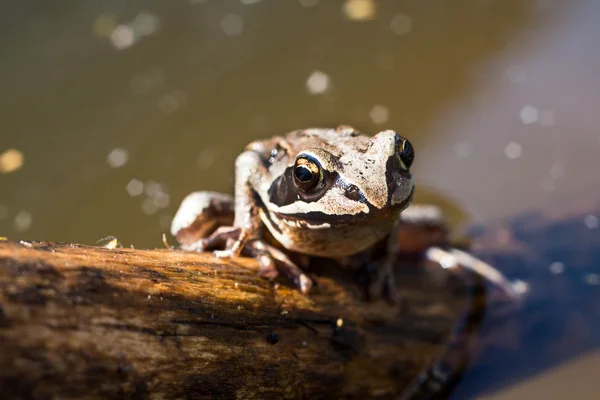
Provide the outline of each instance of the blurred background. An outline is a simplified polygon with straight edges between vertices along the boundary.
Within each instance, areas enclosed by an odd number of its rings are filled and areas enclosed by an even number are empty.
[[[299,128],[350,124],[369,134],[392,128],[409,138],[416,148],[415,176],[418,187],[417,199],[442,204],[456,226],[483,226],[537,209],[568,209],[600,199],[597,174],[600,169],[600,112],[600,0],[457,0],[453,1],[391,0],[143,0],[22,1],[0,2],[0,237],[92,243],[112,234],[125,246],[157,247],[184,195],[198,189],[232,192],[234,159],[249,141]],[[589,212],[578,223],[587,235],[598,235],[598,214]],[[597,287],[600,276],[585,283]],[[463,398],[474,394],[465,388]]]

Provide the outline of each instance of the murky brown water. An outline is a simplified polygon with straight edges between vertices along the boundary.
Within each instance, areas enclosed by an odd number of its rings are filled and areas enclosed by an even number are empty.
[[[3,2],[0,9],[0,172],[0,236],[93,243],[112,234],[125,245],[158,246],[182,197],[193,189],[231,191],[234,158],[247,141],[301,127],[352,124],[369,133],[392,127],[411,139],[417,150],[415,176],[422,190],[417,197],[442,202],[456,222],[479,223],[516,214],[560,201],[568,207],[570,199],[600,198],[597,173],[600,169],[600,113],[596,112],[600,99],[600,27],[600,2],[593,0],[463,0],[454,2],[293,0],[102,1],[72,2]],[[21,167],[15,153],[24,155]]]

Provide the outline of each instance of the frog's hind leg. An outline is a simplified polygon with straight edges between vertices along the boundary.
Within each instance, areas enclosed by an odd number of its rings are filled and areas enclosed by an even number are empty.
[[[482,277],[488,282],[501,289],[509,298],[517,300],[521,297],[513,285],[500,271],[465,251],[458,248],[451,240],[448,234],[449,230],[442,211],[437,206],[429,205],[414,205],[407,208],[401,215],[398,227],[395,231],[395,237],[390,245],[390,251],[395,244],[394,256],[402,254],[421,254],[426,260],[431,261],[445,269],[459,274],[467,270],[472,272]]]
[[[235,232],[229,232],[221,227],[231,226],[234,218],[234,198],[230,195],[215,192],[203,191],[198,191],[190,194],[183,200],[171,224],[171,233],[178,241],[183,249],[193,251],[203,251],[207,245],[210,246],[218,247],[222,239],[235,236]]]

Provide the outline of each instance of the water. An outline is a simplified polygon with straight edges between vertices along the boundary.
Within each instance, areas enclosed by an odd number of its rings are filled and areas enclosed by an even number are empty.
[[[124,246],[147,247],[163,246],[160,239],[184,194],[199,189],[231,192],[234,158],[248,141],[302,127],[351,124],[370,134],[391,127],[412,140],[417,152],[414,170],[419,189],[417,198],[443,204],[455,225],[493,226],[494,222],[533,210],[550,209],[566,213],[583,199],[598,200],[597,182],[600,115],[595,109],[600,100],[600,49],[597,44],[600,2],[592,0],[563,1],[555,0],[519,1],[473,0],[429,2],[292,0],[228,1],[84,1],[53,4],[41,1],[3,2],[0,11],[0,236],[89,243],[114,234]],[[582,365],[599,365],[593,345],[562,354],[531,369],[535,372],[501,380],[505,386],[491,384],[501,372],[468,374],[458,393],[462,398],[496,393],[497,398],[515,398],[519,385],[526,385],[531,375],[558,374],[570,386],[593,387],[593,376],[554,370],[577,356],[586,355]],[[584,282],[586,298],[578,286],[566,286],[568,301],[560,303],[565,316],[585,300],[598,299],[593,277]],[[549,234],[547,246],[575,249],[582,241],[567,242]],[[513,363],[528,364],[521,357],[501,364],[492,356],[488,365],[501,365],[504,373]],[[581,313],[581,332],[597,332],[587,326],[591,313]],[[530,335],[549,335],[563,325],[551,325]],[[547,261],[568,264],[582,252],[572,251],[564,259]],[[511,267],[524,272],[536,267],[519,261]],[[533,390],[539,397],[558,377]],[[598,263],[597,254],[585,259],[588,267]],[[514,278],[530,279],[533,273],[513,273]],[[597,235],[598,230],[588,229],[579,235]],[[588,211],[591,225],[598,209]],[[552,275],[555,280],[570,276],[566,273]],[[564,368],[577,368],[577,360]]]

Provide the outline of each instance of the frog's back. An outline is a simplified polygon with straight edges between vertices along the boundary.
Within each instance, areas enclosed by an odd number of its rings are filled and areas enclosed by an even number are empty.
[[[349,126],[341,126],[335,129],[327,128],[311,128],[293,131],[289,133],[284,137],[288,153],[292,159],[301,151],[311,148],[318,148],[326,151],[338,158],[345,154],[353,152],[366,152],[370,145],[371,141],[370,137]]]

